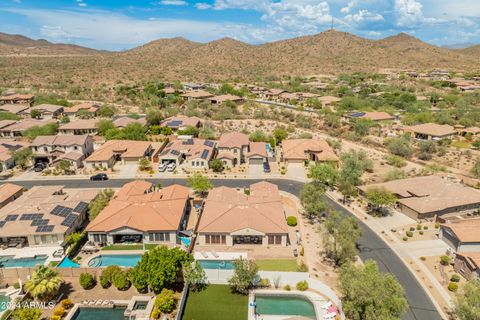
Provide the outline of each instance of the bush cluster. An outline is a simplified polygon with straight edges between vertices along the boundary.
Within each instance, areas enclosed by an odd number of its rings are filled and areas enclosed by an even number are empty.
[[[287,219],[287,223],[288,225],[293,227],[297,225],[297,218],[293,216],[288,216]]]
[[[83,272],[85,273],[81,273],[79,280],[80,284],[82,287],[82,288],[87,290],[92,288],[95,286],[96,282],[96,281],[93,275],[89,274],[91,273]]]

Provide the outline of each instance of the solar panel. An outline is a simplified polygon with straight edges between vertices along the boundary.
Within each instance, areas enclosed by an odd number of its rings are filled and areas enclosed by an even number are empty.
[[[172,150],[171,153],[176,156],[180,155],[180,152],[177,150]]]
[[[88,203],[84,202],[80,202],[73,210],[73,212],[76,212],[81,213],[85,211],[88,207]]]
[[[69,208],[62,206],[56,206],[51,212],[51,214],[56,215],[61,217],[65,217],[73,211],[71,208]]]
[[[6,221],[0,221],[0,228],[2,228],[6,223]]]
[[[49,220],[47,219],[35,219],[37,220],[32,220],[31,226],[43,226],[48,224]]]
[[[53,225],[45,225],[43,226],[38,226],[36,230],[37,233],[44,232],[49,232],[53,231],[54,227]]]
[[[29,213],[27,214],[23,214],[20,218],[20,220],[26,221],[27,220],[32,220],[41,219],[43,218],[43,214],[37,213]]]
[[[169,121],[171,122],[167,122],[167,126],[179,126],[184,122],[182,121]]]
[[[16,221],[16,219],[17,219],[19,215],[15,215],[17,214],[13,215],[7,215],[5,219],[5,221]]]
[[[214,146],[214,142],[209,140],[205,140],[204,145],[209,146],[207,147],[212,147]]]
[[[165,148],[168,148],[172,146],[173,144],[173,142],[171,142],[167,144]]]
[[[61,224],[61,225],[70,227],[77,221],[78,217],[78,216],[74,214],[71,214],[67,216]]]
[[[204,149],[201,156],[202,159],[207,159],[209,152],[209,150],[205,149]]]
[[[192,145],[194,144],[194,140],[192,139],[188,139],[182,142],[184,143],[181,144],[186,145]]]
[[[63,207],[61,206],[56,206],[51,212],[51,214],[56,215],[58,215],[61,211]]]

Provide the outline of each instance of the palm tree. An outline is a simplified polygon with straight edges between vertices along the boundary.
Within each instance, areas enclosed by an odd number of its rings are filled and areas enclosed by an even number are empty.
[[[56,296],[61,286],[62,282],[61,278],[57,272],[48,267],[43,266],[39,266],[36,271],[33,272],[30,280],[25,283],[25,289],[32,297],[41,301],[46,301],[50,300]]]

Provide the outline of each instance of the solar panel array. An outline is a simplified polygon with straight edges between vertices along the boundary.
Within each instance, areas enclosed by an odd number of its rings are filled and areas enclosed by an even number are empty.
[[[180,152],[177,150],[172,150],[171,153],[176,156],[180,155]]]
[[[88,207],[88,203],[82,202],[80,202],[73,210],[73,212],[83,213]]]
[[[47,219],[35,219],[37,220],[32,220],[31,226],[41,226],[48,225],[49,220]]]
[[[204,145],[209,146],[207,147],[212,147],[214,146],[214,142],[209,140],[205,140]]]
[[[64,220],[61,224],[61,225],[65,226],[70,227],[77,221],[78,217],[77,215],[73,214],[69,214]]]
[[[45,225],[43,226],[38,226],[36,230],[37,233],[45,232],[49,232],[53,231],[54,227],[53,225]]]
[[[194,144],[194,140],[192,139],[188,139],[182,142],[184,143],[181,144],[186,145],[192,145]]]
[[[0,221],[0,228],[1,228],[5,225],[6,221]]]
[[[56,206],[51,212],[51,214],[56,215],[62,217],[67,217],[73,210],[70,208],[69,208],[62,206]]]
[[[26,213],[28,214],[23,214],[20,218],[20,220],[24,221],[27,220],[34,220],[41,219],[43,218],[43,214],[37,213]]]
[[[13,215],[8,215],[5,217],[5,221],[16,221],[19,215],[15,214]]]
[[[169,121],[171,122],[167,122],[167,126],[175,126],[173,127],[179,126],[184,122],[182,121]]]
[[[209,150],[205,149],[204,149],[201,156],[202,159],[206,159],[208,158]]]

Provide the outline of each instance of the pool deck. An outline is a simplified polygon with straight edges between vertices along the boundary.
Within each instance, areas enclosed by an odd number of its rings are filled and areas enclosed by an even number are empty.
[[[9,248],[0,250],[0,257],[5,256],[9,256],[15,259],[24,258],[32,258],[36,256],[47,256],[46,265],[52,261],[59,261],[63,259],[63,257],[53,257],[53,253],[58,250],[63,249],[61,246],[32,246],[34,247],[13,248]]]
[[[276,320],[280,320],[289,319],[297,315],[261,315],[257,317],[255,315],[255,308],[253,305],[255,295],[259,295],[298,296],[303,297],[307,299],[311,302],[314,307],[316,315],[317,320],[322,320],[326,312],[321,308],[327,301],[324,297],[314,292],[310,291],[302,291],[294,290],[290,291],[280,290],[252,290],[249,295],[249,299],[248,314],[249,319]]]
[[[233,260],[242,258],[243,259],[247,259],[248,254],[245,252],[214,252],[206,250],[202,250],[204,251],[198,251],[194,252],[194,259],[197,260],[212,260],[216,261],[221,260],[219,261],[228,260]]]

